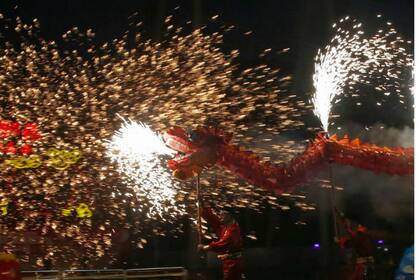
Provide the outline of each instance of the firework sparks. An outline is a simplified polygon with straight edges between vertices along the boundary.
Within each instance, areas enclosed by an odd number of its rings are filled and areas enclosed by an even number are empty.
[[[266,65],[240,70],[235,61],[239,54],[236,49],[227,54],[221,51],[222,35],[218,32],[207,35],[201,29],[187,34],[180,28],[176,28],[167,20],[167,35],[162,43],[146,40],[138,30],[131,30],[133,38],[122,37],[97,47],[93,42],[94,33],[90,30],[84,31],[74,28],[62,35],[63,41],[54,42],[38,37],[40,25],[36,19],[31,24],[23,23],[19,17],[12,19],[0,16],[0,113],[3,119],[22,124],[37,123],[42,138],[32,146],[34,155],[45,155],[50,148],[80,151],[82,158],[66,170],[58,170],[48,167],[16,170],[9,165],[0,170],[1,185],[0,200],[13,204],[13,213],[10,209],[0,224],[2,235],[18,236],[6,244],[5,249],[17,247],[25,232],[39,232],[39,243],[44,245],[36,255],[41,259],[48,254],[57,261],[79,264],[80,251],[93,260],[111,254],[113,236],[121,229],[132,230],[134,239],[142,240],[151,234],[163,234],[161,220],[176,223],[176,219],[159,218],[166,213],[177,216],[174,199],[186,207],[195,205],[195,198],[190,185],[173,183],[161,196],[151,196],[157,183],[169,186],[170,174],[155,169],[163,166],[152,160],[137,169],[131,154],[124,160],[115,160],[115,164],[107,157],[109,142],[119,124],[117,113],[127,119],[143,120],[156,130],[162,131],[174,125],[189,127],[217,122],[224,130],[235,132],[235,141],[255,145],[252,149],[265,157],[271,156],[273,150],[281,150],[285,161],[299,151],[287,143],[278,143],[272,136],[281,131],[303,127],[301,117],[306,105],[286,90],[291,78]],[[216,202],[221,206],[247,207],[257,209],[266,204],[277,206],[278,202],[267,198],[268,193],[219,170],[209,170],[203,178],[203,196]],[[82,203],[88,205],[93,219],[73,219],[69,214]],[[153,180],[147,176],[158,174],[147,172],[151,168],[162,175]],[[264,146],[256,146],[259,141],[253,141],[258,137],[264,137]],[[180,225],[171,227],[171,233],[180,232]],[[3,160],[14,159],[13,155],[1,154]],[[21,255],[23,262],[30,257]],[[142,26],[138,21],[132,27]],[[17,144],[22,145],[25,140],[21,139]],[[120,170],[129,175],[121,176]],[[10,44],[11,39],[20,41]]]
[[[346,89],[349,95],[357,91],[356,86],[364,84],[374,87],[377,92],[381,92],[386,97],[391,93],[399,94],[403,77],[404,70],[411,70],[413,63],[412,55],[408,54],[404,46],[409,43],[400,37],[390,23],[387,23],[387,29],[380,30],[371,37],[366,36],[362,28],[362,24],[349,17],[345,17],[332,26],[337,33],[331,41],[330,45],[326,46],[323,51],[319,50],[315,60],[315,71],[313,77],[313,83],[315,90],[312,101],[314,105],[314,113],[320,119],[324,131],[328,132],[330,115],[333,102],[337,103],[342,100],[338,98],[343,95]],[[381,106],[383,102],[376,102],[377,106]]]
[[[118,165],[118,170],[126,176],[126,185],[132,188],[139,198],[146,198],[149,205],[148,216],[156,215],[162,218],[170,214],[183,214],[183,205],[178,205],[175,198],[177,189],[179,189],[179,185],[176,181],[172,180],[172,176],[168,170],[163,164],[161,157],[165,155],[174,155],[176,152],[166,147],[160,135],[156,133],[148,126],[140,122],[126,121],[124,119],[124,124],[115,134],[109,143],[107,155]]]

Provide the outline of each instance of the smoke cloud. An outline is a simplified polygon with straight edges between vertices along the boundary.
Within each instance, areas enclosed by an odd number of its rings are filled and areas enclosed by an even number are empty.
[[[376,174],[372,172],[351,167],[334,165],[333,170],[334,182],[339,186],[343,187],[343,191],[338,192],[337,199],[338,206],[342,210],[350,217],[372,227],[384,227],[401,228],[412,227],[414,219],[414,176],[408,176],[403,177],[384,174]],[[351,139],[358,137],[363,142],[368,142],[379,146],[402,147],[413,147],[414,143],[414,129],[409,127],[405,127],[401,129],[393,128],[388,128],[381,124],[378,124],[370,128],[366,128],[357,124],[350,123],[345,126],[345,131]],[[342,137],[345,132],[338,130],[337,134]]]

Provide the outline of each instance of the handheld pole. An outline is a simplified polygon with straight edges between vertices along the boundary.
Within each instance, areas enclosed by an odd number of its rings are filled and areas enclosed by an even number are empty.
[[[200,173],[197,177],[196,182],[197,201],[197,224],[198,240],[198,244],[202,244],[202,231],[201,212],[201,202],[200,183]]]
[[[330,195],[331,202],[331,206],[332,210],[334,227],[334,231],[335,237],[338,237],[338,230],[337,219],[335,201],[335,186],[333,180],[333,175],[331,163],[329,165],[329,174],[331,186],[331,197]]]
[[[331,163],[330,161],[328,165],[329,173],[329,177],[331,186],[330,199],[331,208],[333,217],[334,229],[334,237],[338,237],[338,228],[336,211],[335,198],[335,187],[333,179],[333,172]],[[327,131],[326,135],[328,139],[329,137],[329,135]]]
[[[202,207],[201,202],[200,181],[200,174],[198,174],[196,180],[197,203],[197,228],[198,238],[197,240],[199,245],[202,244],[202,230],[201,213],[201,209]],[[207,267],[206,266],[206,259],[205,254],[202,253],[204,252],[199,252],[200,267],[201,266]],[[198,279],[207,279],[202,275],[204,274],[199,273],[198,275]]]

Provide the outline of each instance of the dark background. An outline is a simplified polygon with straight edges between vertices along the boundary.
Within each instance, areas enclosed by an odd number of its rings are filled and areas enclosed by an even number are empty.
[[[37,17],[41,24],[41,36],[51,40],[60,40],[61,35],[76,25],[82,30],[93,29],[98,44],[123,36],[128,27],[128,17],[137,11],[144,24],[143,34],[155,40],[160,40],[163,35],[163,22],[166,16],[173,14],[175,23],[189,29],[208,24],[211,17],[217,14],[222,24],[235,25],[237,29],[225,35],[224,50],[239,49],[241,54],[237,62],[243,68],[263,63],[293,75],[294,82],[290,90],[307,100],[311,91],[311,76],[313,72],[313,59],[317,50],[328,42],[331,36],[331,24],[343,16],[349,15],[368,25],[375,20],[378,13],[393,23],[396,29],[407,39],[414,39],[414,0],[295,0],[291,1],[267,0],[180,1],[170,0],[128,0],[108,1],[85,0],[29,1],[1,1],[0,8],[7,16],[19,15],[26,23]],[[244,235],[253,234],[258,239],[245,238],[248,272],[251,279],[262,279],[252,273],[262,268],[268,273],[264,279],[280,279],[279,275],[283,275],[285,279],[310,279],[322,275],[333,266],[344,262],[343,255],[332,243],[332,227],[328,191],[314,184],[302,189],[310,201],[318,206],[315,211],[304,212],[292,205],[290,211],[267,209],[261,213],[245,210],[239,211],[238,218]],[[338,206],[352,218],[374,230],[380,240],[384,238],[395,263],[400,256],[402,249],[413,242],[414,213],[413,178],[398,178],[335,166],[336,183],[345,188],[338,196]],[[119,261],[112,266],[119,267],[140,267],[174,265],[186,266],[193,271],[201,267],[194,253],[194,234],[189,223],[185,219],[185,236],[179,239],[155,237],[142,251],[127,244],[121,246]],[[412,146],[413,122],[412,112],[394,104],[389,104],[380,109],[363,107],[360,111],[343,112],[343,117],[354,138],[359,135],[365,126],[386,126],[380,142],[385,145],[405,145]],[[272,55],[262,58],[257,56],[266,48],[271,48],[275,51],[290,47],[291,51],[284,55]],[[204,32],[218,31],[220,26],[210,23]],[[365,136],[371,141],[378,140],[378,134]],[[321,243],[321,250],[312,249],[313,243]],[[214,267],[214,257],[209,262],[210,267]],[[306,225],[295,224],[299,221],[304,221]],[[252,30],[251,36],[243,34]],[[192,19],[191,26],[185,23]],[[17,4],[17,10],[12,9]]]

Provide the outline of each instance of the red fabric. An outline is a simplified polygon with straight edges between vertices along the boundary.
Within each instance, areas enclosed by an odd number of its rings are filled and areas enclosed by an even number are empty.
[[[22,154],[27,155],[33,152],[32,147],[31,149],[31,145],[25,144],[18,150],[22,153]]]
[[[1,120],[0,123],[0,138],[6,138],[12,136],[19,136],[20,134],[20,127],[19,123],[13,122],[6,120]]]
[[[170,129],[163,135],[163,138],[167,146],[176,151],[184,153],[189,153],[193,152],[196,148],[194,144],[191,141],[190,142],[186,133],[182,128],[178,127],[174,127]]]
[[[412,175],[414,172],[414,148],[388,147],[378,147],[378,146],[366,143],[361,143],[359,139],[357,139],[350,141],[347,136],[340,140],[333,136],[327,140],[327,149],[329,160],[339,164],[350,165],[359,168],[370,170],[374,172],[381,172],[393,175],[398,175],[402,176],[407,175]]]
[[[33,123],[26,123],[24,127],[22,133],[23,138],[29,140],[35,141],[41,138],[41,136],[38,131],[38,127],[37,124]]]
[[[238,259],[230,260],[232,259],[228,259],[223,261],[223,279],[226,280],[239,280],[243,279],[242,274],[243,276],[243,263],[242,259]]]
[[[361,263],[359,264],[355,264],[354,270],[352,274],[350,275],[349,280],[363,280],[364,278],[365,264]]]
[[[17,148],[15,147],[15,143],[13,142],[9,142],[8,141],[7,146],[5,150],[6,153],[15,154],[17,152]]]
[[[365,227],[364,230],[358,230],[350,232],[350,236],[344,237],[339,238],[339,245],[343,248],[352,248],[355,252],[357,258],[361,258],[368,257],[372,256],[374,252],[374,248],[373,243]],[[366,263],[356,263],[353,270],[348,279],[351,280],[364,280],[364,273],[366,269]]]
[[[194,132],[194,140],[190,139],[182,128],[176,127],[165,134],[165,141],[168,146],[175,150],[186,154],[168,161],[168,166],[172,171],[180,170],[182,174],[180,178],[187,179],[195,175],[191,170],[197,166],[201,168],[218,164],[238,176],[243,178],[252,184],[277,193],[291,192],[297,187],[313,177],[322,166],[329,162],[352,166],[377,172],[382,172],[392,175],[412,175],[414,171],[414,148],[404,148],[398,147],[392,148],[382,147],[362,142],[358,139],[350,140],[347,135],[343,139],[339,139],[334,135],[330,137],[319,134],[303,153],[297,156],[288,163],[283,165],[276,165],[265,163],[254,153],[250,151],[245,151],[236,146],[229,143],[232,135],[225,134],[221,129],[198,127]]]
[[[339,244],[344,248],[352,248],[354,249],[357,256],[358,257],[365,257],[372,256],[374,252],[374,248],[373,243],[368,233],[366,232],[360,231],[356,231],[351,233],[352,234],[348,237],[344,237],[340,238]]]
[[[203,220],[204,218],[218,235],[219,237],[222,229],[222,223],[217,215],[215,215],[211,209],[211,208],[206,207],[202,207],[201,216],[202,214]]]
[[[210,250],[223,254],[232,253],[238,252],[242,250],[242,240],[239,226],[236,222],[232,224],[228,225],[224,225],[220,220],[218,216],[214,214],[210,208],[204,207],[202,213],[203,218],[208,221],[210,225],[216,232],[219,238],[219,240],[211,242],[209,245]]]
[[[224,225],[221,221],[218,216],[214,214],[210,208],[203,207],[202,216],[210,225],[216,232],[219,238],[219,240],[209,243],[209,249],[220,254],[226,254],[240,252],[242,249],[242,240],[239,226],[236,222],[232,224],[228,225]],[[243,265],[242,258],[238,258],[236,259],[227,259],[223,260],[223,270],[224,280],[238,280],[242,279]]]
[[[322,168],[326,161],[325,150],[325,142],[321,139],[317,139],[313,144],[309,145],[305,152],[292,160],[286,165],[274,165],[267,163],[263,163],[257,155],[249,151],[242,151],[239,147],[232,145],[221,145],[220,150],[221,158],[217,163],[236,175],[245,179],[252,184],[278,193],[289,192],[299,185],[304,183],[314,175],[318,169]]]
[[[226,227],[224,224],[221,228],[218,241],[214,241],[209,244],[210,250],[217,252],[224,253],[234,253],[242,250],[242,243],[239,226],[237,223],[234,223]]]
[[[13,261],[9,260],[11,261],[0,261],[0,280],[21,280],[20,273],[20,267],[18,262],[17,261]]]

